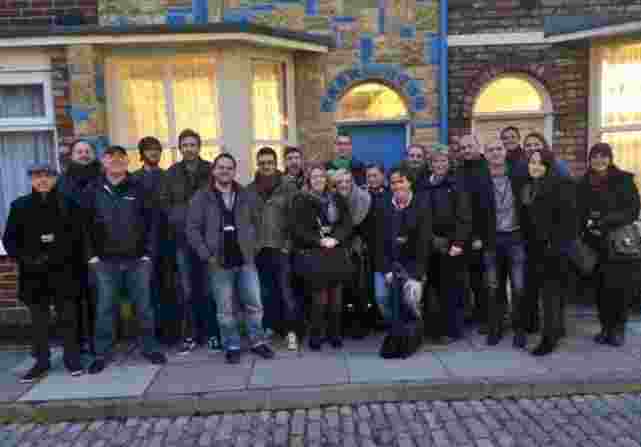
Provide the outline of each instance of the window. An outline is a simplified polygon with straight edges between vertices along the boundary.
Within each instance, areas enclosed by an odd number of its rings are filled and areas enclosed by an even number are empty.
[[[30,181],[26,173],[27,166],[35,162],[44,162],[57,163],[55,143],[55,130],[53,106],[53,100],[51,93],[49,73],[1,73],[0,79],[0,234],[3,234],[11,202],[18,197],[31,191]],[[4,251],[0,244],[0,252]]]
[[[202,54],[182,54],[165,57],[150,57],[143,59],[125,56],[107,58],[108,72],[111,77],[116,94],[111,104],[110,125],[113,143],[125,146],[130,153],[130,170],[136,170],[142,165],[137,148],[138,141],[145,136],[154,136],[160,140],[164,148],[161,166],[166,168],[181,159],[178,149],[178,136],[183,129],[190,128],[201,134],[203,144],[201,157],[212,161],[219,151],[222,144],[220,136],[217,76],[215,55],[208,53]]]
[[[510,73],[495,78],[482,88],[473,107],[473,129],[480,134],[485,142],[490,139],[497,138],[501,130],[509,126],[513,126],[519,129],[522,136],[532,132],[538,132],[546,136],[549,142],[552,142],[553,126],[553,113],[551,100],[544,86],[534,79],[520,73]]]
[[[252,171],[256,168],[256,153],[262,146],[269,146],[275,149],[279,157],[279,162],[283,163],[280,155],[284,146],[289,144],[290,135],[287,90],[288,77],[287,72],[287,66],[286,62],[268,60],[254,59],[252,63],[252,120],[253,126],[252,163]]]
[[[404,102],[400,95],[393,90],[381,84],[375,83],[365,83],[353,88],[341,99],[339,108],[336,115],[338,121],[349,121],[358,120],[367,121],[390,120],[398,120],[407,119],[407,110]]]
[[[599,94],[593,99],[591,112],[596,133],[592,135],[592,143],[599,141],[608,142],[613,147],[616,164],[620,167],[636,174],[637,185],[641,190],[641,110],[638,106],[641,102],[641,85],[639,81],[641,74],[641,43],[614,45],[596,48],[593,50],[598,59],[594,67],[593,76],[597,84],[596,90]]]

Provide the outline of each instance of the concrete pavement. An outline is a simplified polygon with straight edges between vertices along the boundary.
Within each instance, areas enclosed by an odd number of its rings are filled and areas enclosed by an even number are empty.
[[[263,360],[247,352],[240,365],[226,365],[222,353],[210,353],[203,349],[182,357],[174,351],[168,352],[169,363],[161,367],[149,365],[138,352],[126,346],[117,353],[115,360],[103,373],[95,376],[70,377],[63,369],[60,351],[53,354],[54,371],[35,385],[20,385],[17,378],[30,367],[32,361],[27,352],[0,352],[0,420],[61,420],[102,418],[106,417],[185,416],[201,413],[290,409],[380,401],[475,399],[510,397],[532,397],[605,392],[633,392],[641,389],[641,324],[633,320],[627,328],[627,344],[619,349],[593,344],[592,337],[599,329],[592,309],[572,308],[568,322],[569,335],[557,352],[543,358],[536,358],[523,351],[512,349],[510,334],[496,347],[486,347],[484,338],[471,331],[465,340],[446,346],[425,345],[421,352],[406,360],[382,360],[377,354],[382,335],[359,341],[347,340],[344,350],[333,350],[327,346],[321,353],[308,352],[293,353],[281,348],[275,360]],[[538,336],[530,336],[530,349],[538,342]]]

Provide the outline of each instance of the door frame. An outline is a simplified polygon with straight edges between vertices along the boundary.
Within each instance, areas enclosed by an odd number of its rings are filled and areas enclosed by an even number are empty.
[[[393,125],[403,125],[405,129],[405,137],[406,147],[403,148],[404,153],[411,140],[411,128],[409,119],[401,119],[399,120],[348,120],[336,121],[335,124],[337,131],[342,126],[360,126]],[[403,159],[405,155],[403,152]]]

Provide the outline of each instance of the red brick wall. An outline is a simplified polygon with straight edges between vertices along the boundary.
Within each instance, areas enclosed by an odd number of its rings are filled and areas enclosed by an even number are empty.
[[[93,24],[97,23],[97,6],[98,0],[0,0],[0,27],[35,26],[47,26],[55,23],[55,17],[58,16],[81,14],[85,17],[86,22]]]
[[[0,307],[11,307],[17,305],[17,267],[7,256],[0,256]]]

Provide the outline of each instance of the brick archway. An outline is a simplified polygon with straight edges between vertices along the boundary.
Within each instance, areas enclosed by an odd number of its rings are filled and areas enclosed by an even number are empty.
[[[353,87],[366,82],[376,82],[381,83],[395,90],[403,99],[410,114],[423,110],[427,107],[425,95],[419,81],[414,79],[398,67],[384,64],[368,64],[347,69],[340,73],[328,84],[326,92],[321,101],[321,112],[335,112],[340,99]]]
[[[477,76],[474,79],[465,90],[463,104],[463,117],[468,120],[473,119],[473,108],[476,100],[484,87],[494,80],[504,75],[517,74],[521,74],[531,78],[539,82],[547,91],[551,100],[551,104],[553,113],[557,113],[557,102],[555,92],[551,87],[554,79],[558,79],[559,73],[553,72],[553,70],[541,64],[508,64],[503,66],[489,68],[483,71]]]

